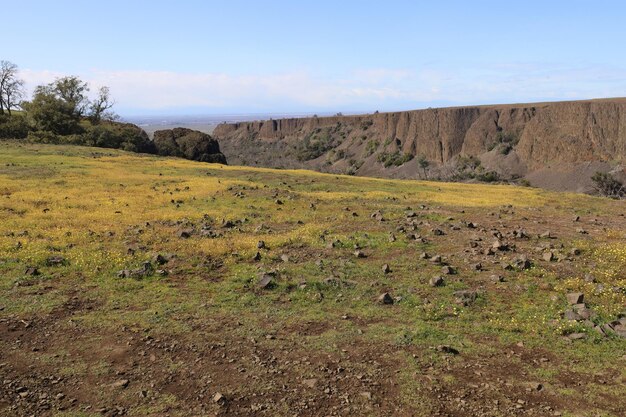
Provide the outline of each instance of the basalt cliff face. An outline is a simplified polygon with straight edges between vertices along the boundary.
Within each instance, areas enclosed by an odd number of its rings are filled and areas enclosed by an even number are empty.
[[[350,116],[299,118],[217,125],[213,133],[230,163],[270,167],[305,168],[327,172],[396,178],[412,178],[437,177],[447,179],[458,177],[480,178],[487,173],[496,173],[499,179],[526,178],[534,185],[557,189],[583,191],[590,186],[590,176],[596,171],[611,171],[620,178],[625,174],[623,166],[626,161],[626,98],[599,100],[445,108]]]

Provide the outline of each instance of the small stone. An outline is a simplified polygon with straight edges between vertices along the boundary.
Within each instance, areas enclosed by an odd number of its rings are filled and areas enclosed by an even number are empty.
[[[66,259],[60,256],[51,256],[53,257],[49,257],[46,261],[47,266],[57,266],[64,265],[67,263]]]
[[[575,321],[579,321],[583,320],[583,317],[579,315],[579,314],[572,310],[566,310],[564,313],[564,317],[566,320]]]
[[[117,381],[112,384],[112,387],[121,388],[126,388],[129,384],[130,381],[127,379],[122,379]]]
[[[476,291],[468,290],[460,290],[462,291],[457,291],[452,294],[456,297],[455,302],[464,306],[468,306],[475,302],[478,297],[478,293]]]
[[[257,251],[255,255],[253,256],[252,260],[255,261],[259,261],[261,260],[261,256],[260,252]]]
[[[258,282],[258,284],[259,288],[264,289],[270,289],[275,285],[274,280],[274,274],[265,273],[263,274],[262,274]]]
[[[193,232],[191,229],[184,229],[186,230],[182,230],[178,233],[178,237],[181,238],[186,239],[190,238]]]
[[[554,261],[555,257],[553,253],[553,252],[550,251],[543,253],[543,259],[548,262]]]
[[[503,242],[499,240],[495,240],[492,245],[492,249],[499,251],[508,251],[509,249],[509,245],[504,243]]]
[[[446,275],[452,275],[456,273],[456,272],[453,267],[449,266],[443,266],[442,269],[442,273]]]
[[[439,287],[444,285],[444,278],[441,276],[435,276],[430,279],[430,285],[433,287]]]
[[[219,405],[223,405],[226,403],[226,399],[224,395],[218,392],[213,396],[213,402],[219,404]]]
[[[389,305],[393,304],[394,302],[393,298],[391,297],[389,293],[383,293],[378,297],[378,301],[380,304]]]
[[[318,381],[319,380],[314,378],[312,379],[306,379],[302,381],[303,385],[304,385],[309,388],[313,388],[317,385]]]
[[[587,337],[585,333],[572,333],[567,336],[570,340],[581,340]]]
[[[354,253],[354,256],[358,258],[364,258],[366,257],[365,253],[360,250],[356,250]]]
[[[445,353],[456,355],[460,353],[456,348],[446,345],[440,345],[435,349],[438,351]]]
[[[28,267],[25,271],[25,275],[33,276],[37,276],[41,274],[40,273],[39,270],[35,267]]]
[[[567,300],[570,305],[580,304],[584,302],[584,294],[582,293],[568,293],[566,296]]]
[[[384,274],[387,274],[391,272],[391,269],[388,264],[384,264],[382,267],[382,270]]]
[[[257,248],[260,249],[266,248],[266,245],[264,241],[263,240],[259,240],[257,244]]]
[[[494,274],[490,276],[490,280],[495,283],[500,283],[505,281],[505,278],[501,275]]]

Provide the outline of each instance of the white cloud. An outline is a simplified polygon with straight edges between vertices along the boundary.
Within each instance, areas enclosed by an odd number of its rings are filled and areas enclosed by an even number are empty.
[[[328,78],[304,71],[262,75],[232,75],[220,73],[185,73],[162,71],[110,71],[94,70],[78,75],[95,87],[108,85],[120,108],[138,111],[166,111],[173,108],[246,109],[254,108],[278,111],[289,111],[292,107],[337,110],[358,107],[362,108],[409,107],[432,102],[471,103],[530,101],[553,98],[584,98],[626,95],[626,72],[622,69],[598,67],[567,68],[524,63],[482,68],[426,68],[419,70],[374,68],[358,70],[341,77]],[[47,71],[23,70],[22,75],[31,89],[36,85],[49,82],[63,74]]]

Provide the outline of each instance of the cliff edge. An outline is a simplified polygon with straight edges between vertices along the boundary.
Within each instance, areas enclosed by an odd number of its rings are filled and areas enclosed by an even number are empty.
[[[218,125],[213,133],[230,163],[256,166],[312,169],[324,172],[395,178],[436,178],[445,179],[482,178],[525,179],[533,185],[560,190],[587,191],[591,185],[590,176],[596,171],[611,172],[618,177],[626,176],[623,166],[626,162],[626,98],[562,102],[456,107],[349,116],[298,118],[225,124]]]

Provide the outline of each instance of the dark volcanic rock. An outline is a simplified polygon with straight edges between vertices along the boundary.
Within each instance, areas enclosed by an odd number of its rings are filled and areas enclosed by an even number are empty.
[[[172,129],[155,131],[153,141],[159,155],[168,156],[174,156],[202,162],[227,164],[226,159],[220,151],[218,142],[209,135],[205,133],[185,128],[176,128]]]

